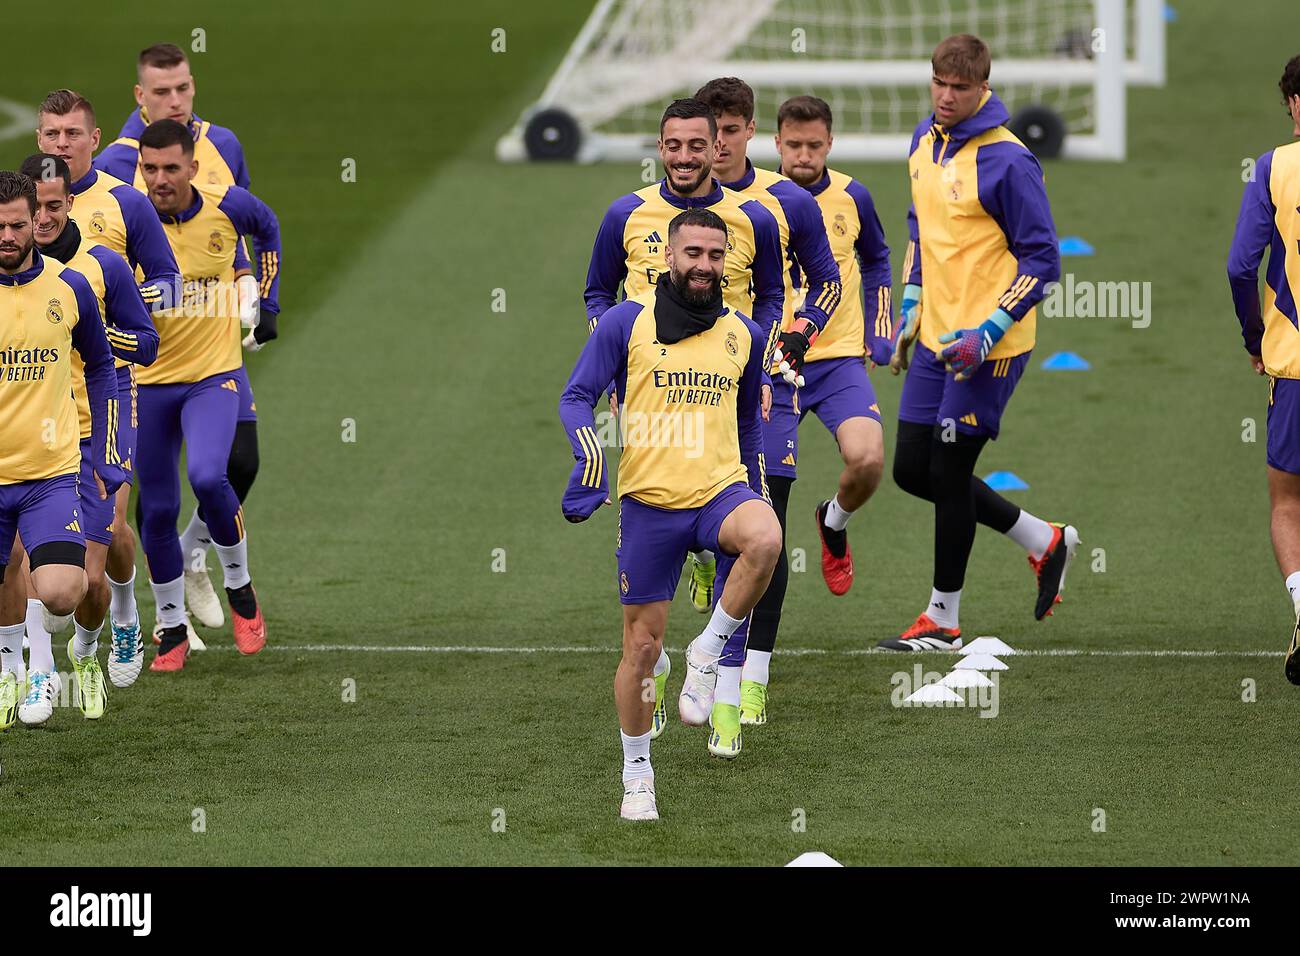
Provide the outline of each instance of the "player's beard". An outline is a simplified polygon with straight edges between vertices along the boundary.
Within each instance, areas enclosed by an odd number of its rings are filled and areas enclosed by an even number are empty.
[[[34,246],[34,236],[25,245],[18,245],[16,254],[5,247],[0,247],[0,268],[10,272],[14,271],[24,262]]]
[[[788,177],[798,185],[806,188],[818,182],[822,177],[824,173],[824,166],[815,171],[811,171],[806,168],[797,168],[784,172]]]
[[[721,277],[716,274],[712,274],[697,270],[689,270],[684,273],[672,272],[672,280],[674,287],[678,294],[688,305],[696,307],[704,307],[721,300]],[[707,275],[710,280],[709,286],[705,289],[695,289],[690,284],[691,276],[702,277]]]
[[[680,195],[688,195],[700,187],[710,176],[712,172],[712,164],[702,164],[696,177],[685,185],[679,185],[669,170],[668,180],[672,190]]]

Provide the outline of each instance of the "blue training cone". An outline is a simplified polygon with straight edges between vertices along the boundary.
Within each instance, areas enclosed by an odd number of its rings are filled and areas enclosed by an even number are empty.
[[[1096,254],[1093,246],[1081,237],[1075,236],[1067,236],[1059,239],[1059,250],[1061,256],[1090,256]]]
[[[985,483],[994,491],[1012,491],[1027,490],[1030,486],[1012,472],[1008,471],[996,471],[991,473],[984,478]]]
[[[1090,363],[1077,354],[1070,352],[1057,352],[1050,356],[1043,362],[1041,367],[1046,370],[1073,371],[1083,371],[1090,370]]]

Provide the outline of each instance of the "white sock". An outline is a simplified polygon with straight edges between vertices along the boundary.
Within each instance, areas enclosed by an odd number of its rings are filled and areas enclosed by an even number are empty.
[[[1041,559],[1046,552],[1052,541],[1054,529],[1050,524],[1022,509],[1016,522],[1006,534],[1024,549],[1032,558]]]
[[[247,546],[247,535],[244,535],[236,545],[224,546],[214,541],[213,545],[221,561],[225,587],[229,589],[236,589],[249,583],[251,579],[248,569]]]
[[[186,572],[206,571],[206,555],[208,547],[213,544],[206,523],[201,520],[196,507],[187,526],[180,536],[180,542]]]
[[[932,597],[926,613],[935,623],[944,628],[957,628],[961,591],[951,592],[943,592],[932,588]]]
[[[185,614],[183,574],[171,581],[162,583],[150,582],[155,599],[158,623],[165,628],[185,624]]]
[[[68,623],[72,621],[73,617],[72,613],[64,615],[56,615],[49,611],[48,607],[43,607],[43,610],[48,619],[50,625],[51,633],[62,633],[67,627]]]
[[[103,627],[103,622],[92,631],[87,629],[74,619],[73,653],[79,659],[95,656],[98,650],[98,639]]]
[[[660,676],[669,668],[669,659],[665,650],[661,649],[661,653],[653,669],[653,675],[656,677]]]
[[[844,530],[853,512],[845,510],[840,504],[837,495],[830,500],[824,521],[827,527],[833,530],[840,531]]]
[[[693,553],[694,558],[700,563],[707,564],[714,561],[715,557],[714,553],[708,550],[703,550]]]
[[[52,649],[52,639],[50,633],[45,629],[42,603],[36,599],[28,599],[25,626],[28,639],[30,670],[51,673],[55,665]]]
[[[746,659],[743,668],[742,680],[751,681],[765,685],[769,683],[769,669],[772,652],[758,651],[752,649],[747,651]]]
[[[134,591],[135,571],[133,567],[131,575],[127,581],[121,582],[116,581],[106,574],[111,593],[110,612],[110,619],[115,623],[121,626],[128,626],[138,622],[138,612]]]
[[[715,702],[740,706],[740,687],[742,676],[742,668],[737,666],[719,666],[715,690]]]
[[[625,784],[639,778],[653,778],[653,772],[650,761],[651,730],[637,736],[629,736],[620,729],[620,735],[623,751],[623,764],[622,779]]]
[[[25,625],[20,624],[0,626],[0,670],[14,673],[20,684],[26,681],[27,672],[22,653],[22,639]]]
[[[725,645],[725,639],[731,636],[743,622],[744,618],[738,619],[732,617],[724,610],[720,600],[715,605],[710,621],[706,629],[707,634],[720,637]]]
[[[1300,571],[1297,571],[1287,576],[1285,583],[1292,600],[1294,606],[1300,606]]]

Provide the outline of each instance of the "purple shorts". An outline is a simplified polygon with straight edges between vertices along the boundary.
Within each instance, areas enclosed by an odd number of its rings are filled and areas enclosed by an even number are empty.
[[[997,438],[1002,414],[1029,360],[1030,351],[1014,357],[986,360],[969,380],[958,382],[932,351],[917,342],[905,379],[900,400],[899,420],[919,424],[944,426],[951,421],[960,433]]]
[[[864,417],[881,421],[877,400],[863,359],[856,356],[810,362],[803,367],[805,385],[796,389],[779,376],[773,377],[773,404],[769,419],[763,426],[766,470],[768,474],[795,478],[798,453],[798,426],[808,412],[814,412],[834,437],[841,424],[849,418]]]
[[[128,485],[133,482],[134,455],[136,446],[138,425],[137,390],[132,366],[127,365],[117,368],[118,390],[118,403],[117,444],[121,466],[125,473]],[[82,443],[83,466],[86,461],[88,440]],[[94,488],[93,477],[90,484]]]
[[[721,551],[717,536],[726,517],[741,504],[750,500],[765,500],[741,482],[727,487],[706,504],[698,508],[673,510],[646,505],[628,497],[620,498],[617,547],[618,583],[621,602],[626,605],[646,604],[672,599],[688,552],[699,550]]]
[[[230,374],[238,382],[239,392],[239,405],[238,422],[257,422],[254,396],[251,388],[251,384],[247,372],[246,366],[241,364],[239,368]]]
[[[81,454],[81,462],[78,489],[80,508],[80,523],[85,539],[106,545],[111,545],[115,498],[113,495],[101,501],[95,480],[89,439],[83,439],[80,444]]]
[[[1270,382],[1270,391],[1267,418],[1267,464],[1272,468],[1293,474],[1300,474],[1300,380],[1273,378]]]
[[[16,530],[21,536],[24,547],[29,553],[44,544],[59,541],[85,545],[80,522],[78,492],[78,475],[74,473],[55,477],[0,486],[0,565],[8,565]]]

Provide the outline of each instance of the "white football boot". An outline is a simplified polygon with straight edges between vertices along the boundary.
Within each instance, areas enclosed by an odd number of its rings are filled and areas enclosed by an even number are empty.
[[[144,648],[141,629],[138,622],[131,626],[121,626],[110,623],[111,635],[111,647],[108,659],[108,673],[110,681],[115,687],[123,688],[130,686],[134,683],[142,669]]]
[[[693,726],[701,726],[707,723],[712,710],[717,676],[717,658],[708,656],[698,651],[695,646],[696,642],[692,641],[686,651],[687,671],[678,703],[680,719],[686,724]]]
[[[621,819],[636,820],[659,820],[653,782],[653,778],[638,778],[625,784],[625,788],[620,813]]]
[[[225,622],[222,605],[205,570],[193,571],[187,569],[184,573],[184,587],[186,607],[204,627],[214,629],[221,628]]]
[[[28,726],[40,726],[52,717],[55,701],[61,692],[61,678],[57,671],[49,673],[31,670],[28,675],[28,693],[18,710],[19,721]]]

